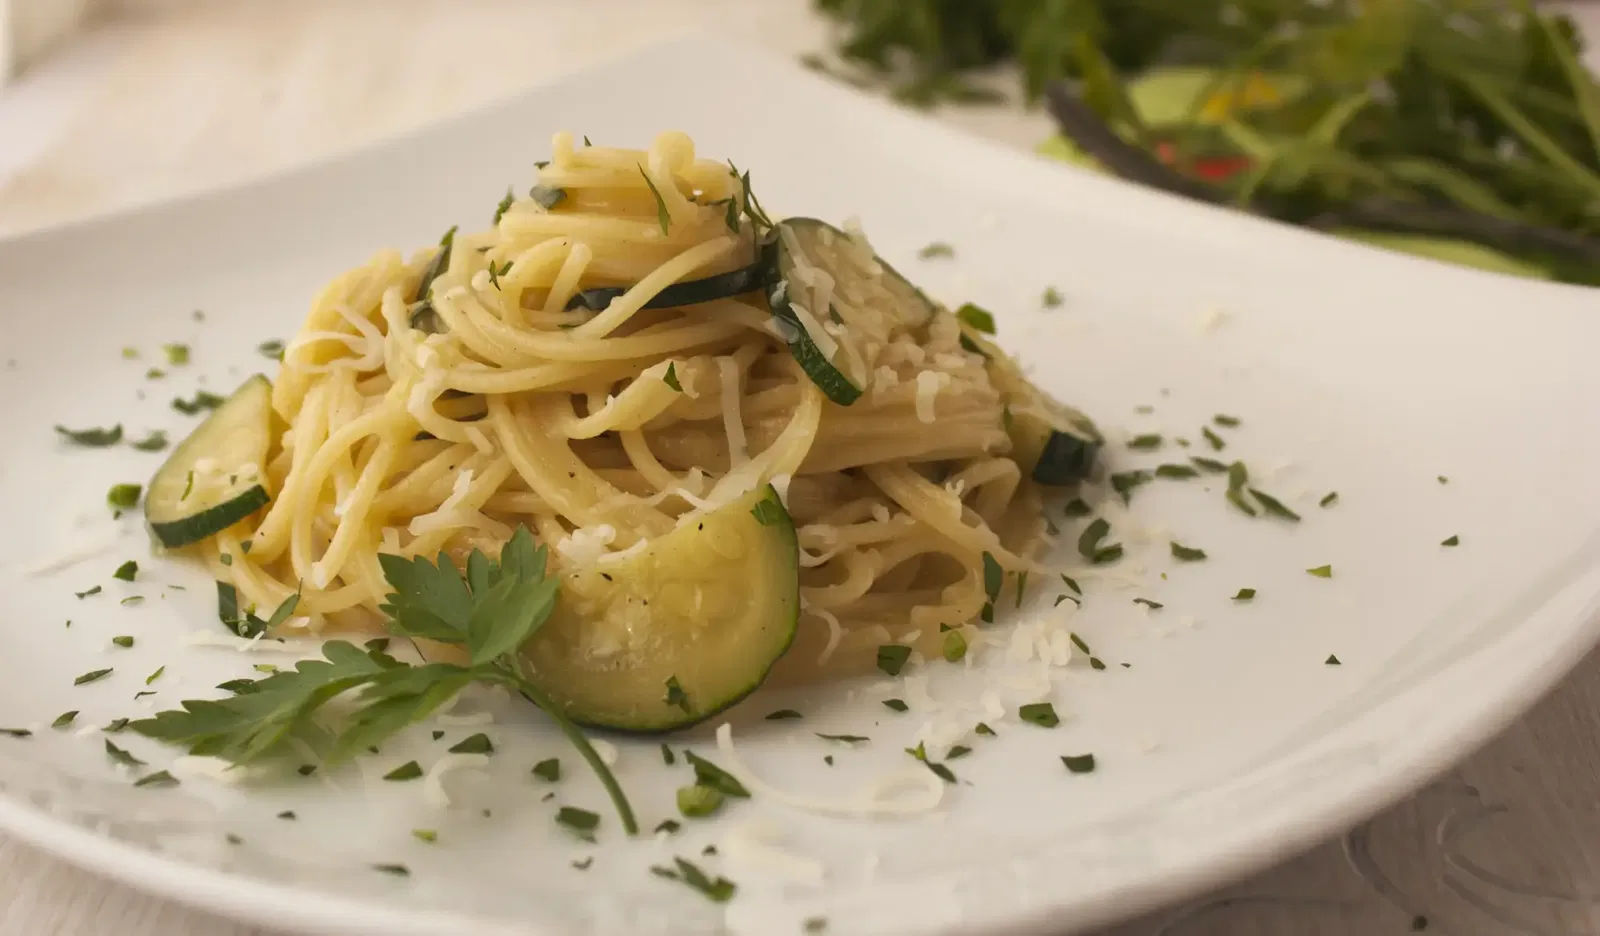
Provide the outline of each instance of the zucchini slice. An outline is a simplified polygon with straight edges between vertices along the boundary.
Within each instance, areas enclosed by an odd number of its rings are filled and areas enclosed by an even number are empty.
[[[766,296],[793,355],[811,380],[835,403],[848,406],[858,398],[873,367],[876,355],[897,329],[925,327],[937,310],[930,299],[879,257],[863,241],[814,218],[790,218],[778,223],[767,249],[774,251]]]
[[[794,639],[799,609],[798,548],[794,527],[775,491],[767,485],[658,537],[627,558],[561,571],[561,592],[552,615],[521,651],[533,670],[531,677],[577,723],[632,732],[665,732],[700,722],[731,706],[757,688]]]
[[[145,504],[146,520],[152,535],[163,548],[178,548],[199,542],[250,516],[271,501],[262,479],[272,434],[271,384],[263,375],[252,376],[180,443],[150,481]]]
[[[698,304],[731,297],[761,289],[767,279],[767,260],[757,258],[757,262],[739,269],[695,280],[680,282],[666,287],[644,304],[645,309],[670,308]],[[582,308],[594,312],[602,311],[615,299],[625,294],[630,287],[597,287],[579,291],[567,302],[566,311]]]
[[[1091,420],[1081,412],[1058,402],[1027,380],[1017,363],[970,325],[962,323],[964,344],[987,359],[986,367],[992,383],[1001,394],[1008,414],[1006,429],[1013,443],[1012,457],[1034,482],[1046,486],[1069,486],[1085,480],[1089,475],[1103,445],[1103,438]]]

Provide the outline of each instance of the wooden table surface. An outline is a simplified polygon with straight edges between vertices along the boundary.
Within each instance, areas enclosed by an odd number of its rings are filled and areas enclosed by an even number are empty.
[[[80,36],[0,93],[0,235],[251,177],[390,135],[583,66],[591,56],[623,53],[689,27],[721,31],[788,55],[822,47],[827,29],[798,0],[213,0],[112,0],[112,9]],[[1344,835],[1248,881],[1108,931],[1104,936],[1324,936],[1426,932],[1456,936],[1576,936],[1600,931],[1600,663],[1600,653],[1583,661],[1559,690],[1482,751],[1413,798]],[[0,836],[0,936],[111,934],[122,936],[273,936],[105,881]],[[1015,145],[1032,146],[1050,130],[1045,116],[1004,108],[939,114],[938,119]],[[1575,7],[1588,35],[1600,37],[1600,6]]]

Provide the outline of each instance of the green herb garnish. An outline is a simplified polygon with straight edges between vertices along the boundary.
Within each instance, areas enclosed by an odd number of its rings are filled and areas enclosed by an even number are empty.
[[[1127,447],[1136,450],[1152,450],[1160,448],[1164,441],[1162,436],[1157,433],[1150,433],[1136,436],[1127,441]]]
[[[72,710],[63,713],[55,718],[51,724],[51,728],[62,728],[70,726],[74,721],[79,713],[79,710]]]
[[[751,793],[736,777],[702,757],[690,751],[685,751],[685,759],[693,766],[697,784],[715,789],[728,797],[749,798]]]
[[[1227,463],[1211,458],[1199,456],[1192,456],[1190,460],[1194,464],[1200,468],[1211,473],[1227,473],[1230,467]]]
[[[893,644],[880,646],[877,651],[877,667],[887,675],[896,676],[900,674],[910,656],[911,648],[907,646]]]
[[[1319,507],[1326,508],[1331,506],[1337,501],[1339,496],[1336,491],[1327,493],[1319,502]]]
[[[1450,547],[1454,547],[1460,545],[1460,539],[1459,535],[1452,535],[1441,542],[1441,546]]]
[[[197,390],[193,399],[187,401],[181,398],[174,398],[171,405],[174,409],[185,415],[193,416],[205,411],[213,410],[221,406],[225,401],[224,397],[202,390]]]
[[[145,766],[146,763],[113,743],[108,739],[104,739],[105,752],[117,763],[124,766],[135,767]]]
[[[1199,476],[1200,472],[1195,468],[1187,465],[1177,464],[1162,464],[1155,469],[1154,473],[1157,478],[1174,479],[1191,479]]]
[[[1240,419],[1236,417],[1224,414],[1218,414],[1213,417],[1213,421],[1216,425],[1229,428],[1238,427],[1241,423]]]
[[[145,776],[134,782],[133,787],[160,786],[175,786],[179,784],[179,780],[166,770],[160,770]]]
[[[97,681],[105,677],[113,672],[113,668],[106,668],[95,670],[82,674],[74,679],[74,685],[83,685]]]
[[[382,779],[386,781],[401,782],[416,779],[423,776],[424,772],[416,760],[411,760],[395,768],[383,775]]]
[[[674,857],[676,871],[660,866],[652,866],[651,871],[660,877],[680,881],[699,892],[714,902],[725,903],[733,897],[737,889],[734,883],[720,876],[713,879],[691,862],[680,857]]]
[[[922,259],[951,258],[955,257],[955,249],[950,245],[943,242],[932,242],[919,249],[917,256]]]
[[[59,434],[73,444],[88,447],[109,447],[117,444],[123,439],[123,427],[118,424],[108,429],[94,428],[79,430],[71,430],[59,425],[54,427]]]
[[[1022,720],[1041,727],[1050,728],[1056,727],[1061,722],[1051,702],[1040,702],[1022,705],[1017,712]]]
[[[559,758],[549,758],[539,761],[531,770],[532,774],[548,782],[558,782],[562,773]]]
[[[1247,490],[1261,505],[1265,514],[1269,516],[1275,516],[1295,522],[1301,521],[1300,515],[1275,498],[1256,488],[1252,487]]]
[[[639,164],[638,168],[656,202],[658,214],[658,222],[660,226],[662,235],[666,236],[669,232],[671,221],[671,215],[666,203],[656,186],[642,166]]]
[[[669,362],[669,366],[663,377],[663,382],[671,389],[678,392],[682,392],[682,387],[676,374],[675,367],[675,362]]]
[[[1090,515],[1093,511],[1091,507],[1084,501],[1080,498],[1074,498],[1065,505],[1063,509],[1063,514],[1068,518],[1078,518]]]
[[[1187,562],[1206,560],[1207,555],[1202,549],[1187,547],[1174,541],[1169,543],[1172,557],[1180,561]]]
[[[143,439],[130,442],[131,447],[138,451],[145,452],[158,452],[166,449],[169,443],[166,433],[156,429]]]
[[[169,366],[183,366],[188,364],[190,360],[190,348],[186,344],[176,343],[163,344],[163,349]]]
[[[901,699],[896,698],[882,700],[882,704],[886,707],[894,711],[902,713],[906,712],[909,708],[908,704]]]
[[[1069,772],[1076,774],[1092,773],[1095,769],[1095,756],[1091,753],[1080,755],[1064,755],[1060,758]]]
[[[991,335],[996,334],[996,324],[993,314],[971,302],[965,303],[956,310],[956,316],[959,321],[979,332]]]
[[[393,863],[377,863],[369,866],[376,871],[393,876],[402,877],[409,877],[411,872],[407,866],[403,864]]]
[[[951,630],[944,635],[942,646],[942,655],[949,662],[954,663],[963,659],[968,651],[968,644],[965,638],[959,630]]]
[[[1331,578],[1333,573],[1331,565],[1323,565],[1317,567],[1309,568],[1305,571],[1310,575],[1321,578]]]
[[[128,718],[118,718],[113,720],[103,727],[102,731],[106,733],[119,733],[132,721]]]
[[[1046,308],[1056,308],[1062,305],[1064,300],[1060,292],[1053,287],[1047,287],[1044,291],[1041,297],[1041,304]]]
[[[514,192],[512,188],[508,186],[506,193],[497,204],[492,220],[492,224],[497,226],[504,215],[511,207],[515,200]]]
[[[28,738],[32,736],[33,732],[27,729],[7,728],[0,727],[0,734],[16,738]]]
[[[769,526],[781,523],[784,517],[784,512],[781,506],[769,499],[762,499],[753,506],[751,512],[762,526]]]
[[[322,644],[322,660],[301,660],[292,668],[254,680],[252,689],[223,700],[192,700],[131,725],[143,734],[242,765],[293,754],[309,736],[327,763],[347,759],[429,715],[473,682],[499,685],[522,695],[548,714],[593,768],[613,802],[628,835],[638,832],[635,817],[612,772],[562,710],[525,676],[515,651],[538,631],[555,605],[558,581],[545,576],[545,549],[534,545],[531,534],[520,526],[495,561],[476,551],[469,557],[465,577],[446,554],[435,564],[422,557],[411,559],[380,553],[379,562],[392,590],[382,608],[391,635],[434,640],[464,649],[466,662],[409,666],[379,651],[362,649],[339,639]],[[325,704],[337,695],[351,702],[339,720],[329,719]]]
[[[1080,554],[1095,564],[1104,564],[1122,557],[1123,549],[1120,544],[1103,545],[1104,540],[1110,531],[1110,522],[1103,518],[1096,518],[1081,532],[1078,544]]]
[[[825,740],[849,744],[863,743],[867,742],[871,739],[866,736],[847,734],[832,734],[816,733],[816,736]]]
[[[1201,428],[1201,433],[1213,450],[1219,451],[1225,448],[1226,444],[1224,440],[1218,435],[1208,426],[1205,426]]]
[[[773,711],[765,716],[765,720],[782,720],[799,719],[803,717],[801,713],[792,709],[783,709]]]
[[[1248,601],[1253,599],[1257,593],[1255,588],[1241,588],[1232,598],[1236,601]]]
[[[679,788],[676,793],[676,800],[679,811],[686,817],[701,818],[712,815],[720,809],[725,801],[725,793],[718,787],[696,784]]]
[[[1437,475],[1437,482],[1441,485],[1447,485],[1449,482],[1449,477],[1442,475]]]
[[[131,648],[135,642],[135,638],[131,636],[117,636],[112,638],[111,642],[115,645],[122,648]]]
[[[600,816],[596,813],[576,807],[562,806],[554,817],[557,822],[576,833],[582,838],[592,841],[594,832],[600,823]]]
[[[113,510],[118,511],[130,510],[137,506],[142,492],[141,484],[121,483],[112,486],[107,492],[107,503]]]
[[[455,744],[447,750],[451,753],[492,754],[494,749],[491,739],[485,734],[480,732],[472,735]]]
[[[974,731],[977,735],[994,736],[996,734],[992,728],[985,723],[980,722],[975,726]]]
[[[1152,600],[1140,597],[1132,599],[1134,604],[1141,604],[1152,610],[1158,610],[1164,607],[1163,603],[1156,602]]]
[[[1330,655],[1325,661],[1325,665],[1342,665],[1341,661],[1338,659],[1336,655]]]

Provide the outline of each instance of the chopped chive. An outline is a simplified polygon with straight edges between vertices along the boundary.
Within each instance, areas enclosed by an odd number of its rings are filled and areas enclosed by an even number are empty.
[[[1136,488],[1151,481],[1154,477],[1151,472],[1142,470],[1134,470],[1125,472],[1114,473],[1109,476],[1109,480],[1114,491],[1121,496],[1125,504],[1131,503],[1131,495]]]
[[[1213,450],[1219,451],[1225,448],[1226,444],[1224,440],[1207,425],[1201,428],[1201,433]]]
[[[379,863],[370,865],[371,869],[383,873],[399,877],[409,877],[411,872],[407,866],[403,864],[391,863]]]
[[[1173,541],[1169,543],[1171,554],[1174,558],[1180,561],[1188,562],[1206,560],[1207,554],[1201,549],[1188,547]]]
[[[90,589],[80,592],[75,592],[75,596],[80,600],[87,597],[101,593],[104,589],[99,585],[94,585]]]
[[[532,769],[530,773],[548,782],[557,782],[560,778],[560,763],[558,758],[550,758],[539,761]]]
[[[1252,517],[1258,516],[1258,511],[1250,503],[1244,494],[1240,489],[1230,488],[1225,495],[1227,500],[1242,512]]]
[[[428,843],[435,843],[438,837],[437,830],[418,828],[411,831],[412,836],[420,841]]]
[[[1339,498],[1338,492],[1334,491],[1327,494],[1319,500],[1319,507],[1326,508],[1332,506]]]
[[[1076,774],[1092,773],[1096,766],[1094,754],[1090,753],[1082,755],[1064,755],[1060,758],[1069,772]]]
[[[983,578],[985,593],[990,603],[997,601],[1003,586],[1004,571],[991,553],[984,551],[982,555]]]
[[[1020,718],[1025,721],[1046,728],[1056,727],[1060,720],[1051,702],[1039,702],[1024,705],[1020,707],[1018,713]]]
[[[918,250],[918,257],[922,259],[947,258],[954,257],[955,253],[953,246],[943,242],[931,242]]]
[[[180,343],[170,343],[162,346],[169,366],[183,366],[188,364],[190,360],[190,347]]]
[[[129,444],[136,450],[143,452],[158,452],[164,450],[169,445],[166,433],[160,430],[154,430],[144,439],[133,441]]]
[[[27,738],[32,736],[33,732],[27,729],[7,728],[0,728],[0,734],[17,738]]]
[[[135,642],[135,638],[131,636],[124,635],[111,638],[111,642],[115,645],[122,648],[131,648]]]
[[[1449,477],[1442,475],[1437,475],[1437,482],[1441,485],[1447,485],[1449,482]]]
[[[515,200],[513,189],[509,185],[506,193],[498,203],[493,216],[492,224],[497,226],[504,215],[511,207]]]
[[[1087,655],[1093,653],[1088,645],[1076,632],[1070,632],[1069,637],[1070,641],[1078,650]]]
[[[573,831],[583,838],[592,839],[593,833],[600,823],[600,816],[596,813],[576,807],[563,806],[558,811],[555,817],[555,821]]]
[[[274,339],[259,343],[256,349],[259,354],[271,360],[282,361],[285,353],[285,343],[281,340]]]
[[[1154,473],[1157,478],[1174,479],[1191,479],[1199,476],[1200,472],[1195,468],[1187,465],[1177,464],[1162,464],[1155,469]]]
[[[657,204],[658,220],[663,237],[669,233],[671,221],[671,215],[664,198],[641,164],[638,168]]]
[[[1229,465],[1219,460],[1201,456],[1192,456],[1190,460],[1194,464],[1200,468],[1212,473],[1227,473],[1229,470]]]
[[[1153,450],[1161,447],[1164,438],[1159,434],[1151,433],[1136,436],[1128,440],[1126,444],[1128,448],[1136,450]]]
[[[117,746],[108,739],[104,739],[105,752],[117,763],[126,766],[133,767],[146,766],[145,762],[139,759],[124,749]]]
[[[1310,575],[1321,578],[1331,578],[1333,573],[1331,564],[1324,565],[1307,569],[1306,572]]]
[[[98,681],[113,672],[113,668],[106,668],[88,672],[76,677],[74,681],[74,685],[82,685]]]
[[[734,883],[723,877],[719,876],[713,879],[697,866],[687,860],[676,856],[673,861],[677,867],[677,871],[659,866],[652,866],[651,870],[659,876],[679,881],[694,889],[716,903],[725,903],[733,897],[737,889]]]
[[[296,813],[292,810],[285,810],[276,814],[276,818],[281,820],[292,821],[297,819]]]
[[[1213,421],[1216,425],[1229,428],[1238,427],[1241,423],[1240,419],[1230,415],[1222,414],[1218,414],[1213,417]]]
[[[669,366],[663,377],[663,382],[670,388],[675,391],[682,392],[682,387],[675,370],[675,362],[669,362]]]
[[[953,760],[966,756],[971,753],[972,748],[962,745],[957,745],[950,748],[946,756],[946,760]]]
[[[1133,603],[1144,605],[1152,610],[1158,610],[1164,607],[1164,605],[1149,599],[1140,597],[1133,599]]]
[[[1094,656],[1089,656],[1089,662],[1091,669],[1098,671],[1102,671],[1107,668],[1105,662]]]
[[[72,430],[59,425],[54,426],[56,432],[73,444],[88,447],[110,447],[120,442],[123,436],[123,427],[119,423],[108,429],[94,428],[79,430]]]

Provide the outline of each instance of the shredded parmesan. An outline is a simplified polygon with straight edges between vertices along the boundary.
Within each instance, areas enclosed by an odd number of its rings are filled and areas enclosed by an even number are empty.
[[[827,815],[864,817],[895,815],[912,815],[930,812],[938,807],[943,797],[945,783],[931,772],[920,768],[898,772],[880,779],[861,795],[851,798],[829,799],[784,791],[769,784],[754,774],[738,755],[734,747],[731,725],[723,723],[715,730],[719,754],[728,767],[747,786],[764,797],[796,808]],[[895,797],[890,795],[904,790],[906,795]]]
[[[595,564],[605,555],[610,544],[616,539],[616,529],[608,524],[600,524],[592,527],[579,527],[556,543],[556,552],[575,565],[583,566]]]
[[[749,459],[745,432],[740,412],[740,376],[737,361],[725,356],[716,358],[721,377],[721,413],[729,445],[730,465],[737,467]]]
[[[915,409],[917,418],[921,423],[932,424],[935,420],[935,399],[947,376],[937,371],[923,370],[916,375],[916,386]]]

